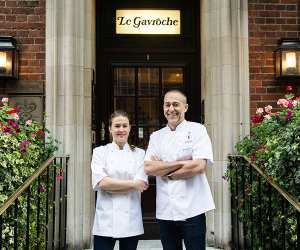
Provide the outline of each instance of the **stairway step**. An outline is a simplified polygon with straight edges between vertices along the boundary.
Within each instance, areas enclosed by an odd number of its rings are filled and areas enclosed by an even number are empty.
[[[137,250],[162,250],[162,246],[160,240],[140,240],[138,244]],[[218,250],[217,248],[211,247],[206,247],[206,250]],[[119,250],[119,246],[118,241],[115,246],[114,250]],[[93,250],[91,249],[85,249],[88,250]]]

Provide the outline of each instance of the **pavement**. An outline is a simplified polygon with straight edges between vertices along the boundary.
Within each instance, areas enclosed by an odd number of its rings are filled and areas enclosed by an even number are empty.
[[[158,240],[140,240],[138,244],[137,250],[161,250],[163,249],[160,241]],[[219,250],[216,248],[210,247],[206,247],[206,250]],[[119,250],[119,246],[117,242],[114,249],[115,250]],[[91,248],[90,250],[92,250]]]

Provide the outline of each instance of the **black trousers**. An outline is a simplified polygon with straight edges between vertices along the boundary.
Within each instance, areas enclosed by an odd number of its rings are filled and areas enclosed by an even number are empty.
[[[183,250],[182,241],[183,239],[185,246],[186,250],[205,250],[206,232],[206,222],[205,213],[197,216],[189,218],[184,221],[180,221],[158,220],[160,228],[160,233],[161,241],[163,246],[163,250]]]
[[[115,245],[116,240],[119,240],[119,249],[122,250],[136,250],[137,248],[138,240],[138,236],[129,237],[121,238],[116,238],[100,236],[94,235],[94,250],[113,250]]]

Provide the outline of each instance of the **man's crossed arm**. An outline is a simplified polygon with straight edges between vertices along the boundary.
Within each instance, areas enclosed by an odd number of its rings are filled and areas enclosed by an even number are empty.
[[[158,176],[168,176],[170,180],[171,179],[173,180],[182,179],[187,179],[205,171],[207,161],[205,159],[187,160],[181,160],[170,162],[165,162],[153,157],[150,161],[145,161],[144,165],[145,167],[145,171],[147,175]]]

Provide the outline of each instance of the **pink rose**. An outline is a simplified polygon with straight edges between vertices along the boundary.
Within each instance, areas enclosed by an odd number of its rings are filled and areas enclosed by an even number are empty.
[[[263,108],[259,108],[256,110],[256,114],[263,114],[264,111]]]
[[[4,97],[5,98],[1,98],[3,99],[1,100],[3,104],[8,103],[8,98]]]
[[[19,121],[19,115],[16,113],[14,113],[13,115],[17,121],[18,119]]]
[[[289,101],[285,99],[279,99],[277,102],[277,104],[284,107],[288,107]]]
[[[273,107],[270,105],[269,105],[265,107],[265,111],[266,113],[270,113]]]
[[[265,115],[264,118],[268,120],[271,119],[271,115],[269,114]]]
[[[31,125],[32,124],[32,120],[27,120],[26,123],[26,125]]]

